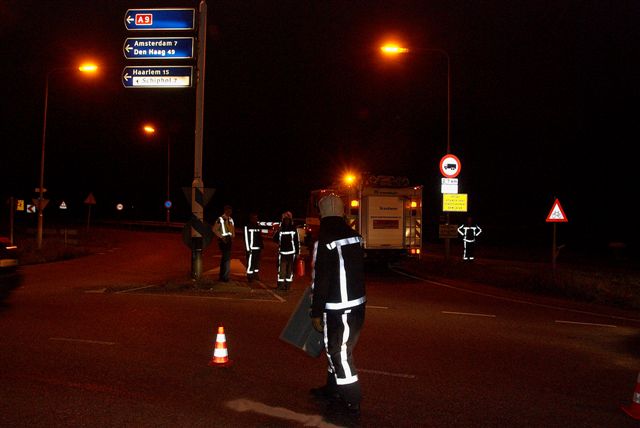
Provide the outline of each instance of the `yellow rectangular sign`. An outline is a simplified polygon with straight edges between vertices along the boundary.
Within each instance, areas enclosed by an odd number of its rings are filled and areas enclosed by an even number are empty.
[[[443,212],[467,212],[467,203],[468,199],[467,194],[443,194]]]

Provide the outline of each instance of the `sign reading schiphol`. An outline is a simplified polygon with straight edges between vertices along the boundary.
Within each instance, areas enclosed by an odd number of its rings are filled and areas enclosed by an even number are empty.
[[[160,9],[130,9],[126,11],[124,19],[125,26],[127,30],[191,30],[195,29],[195,9],[191,8],[164,8]]]
[[[170,59],[192,59],[194,56],[194,37],[141,37],[139,38],[127,38],[124,43],[123,50],[125,58],[130,59],[157,59],[161,60]]]
[[[184,88],[192,86],[193,74],[193,66],[126,66],[123,71],[122,78],[122,83],[125,88]]]
[[[443,212],[467,212],[468,206],[468,194],[443,194]]]

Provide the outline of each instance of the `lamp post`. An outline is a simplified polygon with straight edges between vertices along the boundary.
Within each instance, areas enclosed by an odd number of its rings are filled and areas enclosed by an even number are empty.
[[[445,57],[447,64],[447,150],[446,154],[451,154],[451,77],[450,56],[445,50],[437,48],[419,48],[417,52],[435,52]],[[396,56],[410,53],[412,50],[395,43],[388,43],[380,47],[382,54],[389,57],[394,57]],[[445,238],[445,260],[449,261],[451,250],[451,238]],[[450,225],[450,215],[447,211],[445,218],[445,224]]]
[[[49,70],[46,74],[45,79],[44,111],[43,118],[43,123],[41,147],[41,152],[40,173],[38,193],[38,204],[37,208],[38,212],[37,235],[37,247],[40,251],[42,247],[43,229],[43,212],[45,204],[44,201],[44,174],[45,158],[46,136],[48,106],[49,90],[49,79],[52,74],[57,72],[74,70],[74,67],[61,67]],[[98,69],[97,65],[89,63],[83,63],[76,69],[83,73],[95,73]]]
[[[170,202],[170,176],[171,144],[171,140],[170,135],[167,131],[167,163],[166,186],[166,202]],[[154,135],[156,131],[155,126],[148,124],[143,126],[143,131],[148,135]],[[169,224],[170,222],[170,207],[165,205],[166,211],[166,223]]]
[[[447,65],[447,154],[450,154],[451,144],[451,77],[450,56],[445,50],[436,48],[421,48],[414,51],[423,52],[435,52],[445,57]],[[380,50],[383,55],[390,57],[394,57],[399,55],[408,54],[415,50],[407,48],[394,43],[388,43],[380,47]]]

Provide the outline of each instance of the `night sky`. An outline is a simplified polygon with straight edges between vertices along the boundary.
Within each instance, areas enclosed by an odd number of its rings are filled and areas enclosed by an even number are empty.
[[[268,221],[288,209],[303,218],[308,191],[330,184],[346,169],[407,176],[413,184],[424,184],[426,237],[436,235],[441,207],[439,160],[446,152],[447,63],[439,49],[449,54],[452,83],[451,152],[461,159],[460,191],[469,194],[469,212],[497,242],[508,239],[525,243],[550,239],[551,227],[543,222],[557,196],[571,222],[559,226],[568,245],[599,248],[617,240],[635,247],[639,234],[634,224],[638,194],[633,151],[639,139],[640,3],[636,0],[596,1],[430,0],[410,1],[210,1],[208,14],[203,181],[218,191],[204,213],[210,221],[226,203],[232,204],[241,223],[253,209]],[[0,0],[2,64],[0,195],[3,201],[12,196],[29,200],[38,186],[46,71],[75,64],[82,58],[92,58],[103,67],[100,75],[88,78],[71,71],[54,72],[50,78],[45,177],[48,198],[69,204],[71,216],[83,218],[85,197],[92,191],[96,198],[95,216],[106,219],[115,217],[118,201],[128,206],[123,217],[162,220],[166,186],[167,141],[171,141],[171,191],[175,221],[188,219],[189,205],[180,188],[191,184],[193,174],[195,94],[194,89],[125,89],[120,80],[124,65],[155,64],[159,61],[126,60],[121,52],[125,38],[165,35],[126,31],[123,21],[128,8],[198,6],[198,1],[44,0]],[[376,48],[391,36],[415,50],[393,63],[381,58]],[[139,132],[143,122],[154,122],[160,131],[152,140]],[[55,218],[56,203],[44,214]],[[175,60],[166,63],[188,65],[196,62]],[[4,208],[0,217],[4,231],[7,214]]]

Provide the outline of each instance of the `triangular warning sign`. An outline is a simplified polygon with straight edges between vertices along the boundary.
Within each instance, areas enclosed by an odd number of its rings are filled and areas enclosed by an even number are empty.
[[[94,205],[96,204],[96,200],[91,191],[83,203],[89,205]]]
[[[67,205],[66,205],[65,201],[62,201],[60,205],[59,204],[59,209],[65,210],[67,209]]]
[[[547,217],[546,222],[568,222],[567,216],[565,214],[562,208],[558,199],[556,199],[552,207],[552,208]]]

